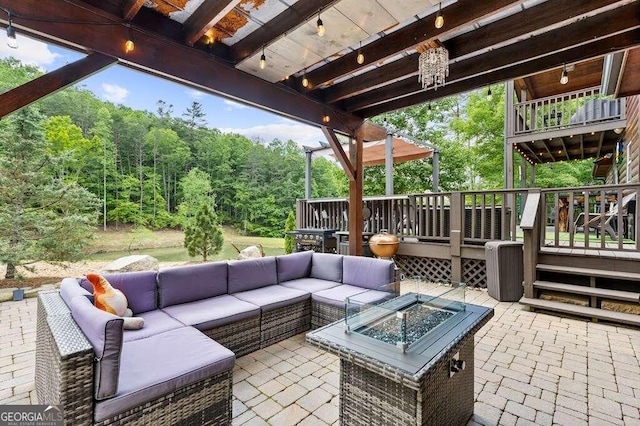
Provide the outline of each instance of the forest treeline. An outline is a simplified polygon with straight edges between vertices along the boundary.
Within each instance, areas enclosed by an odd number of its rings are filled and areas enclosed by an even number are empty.
[[[159,99],[153,112],[137,110],[103,101],[81,86],[68,88],[34,103],[42,117],[40,125],[45,135],[48,153],[62,159],[57,165],[56,175],[65,181],[76,183],[102,201],[97,222],[115,225],[130,224],[155,228],[178,227],[184,222],[180,207],[193,201],[189,194],[200,193],[203,186],[210,195],[219,223],[235,227],[246,233],[263,236],[283,236],[285,220],[299,198],[304,198],[305,153],[293,140],[256,141],[237,134],[230,134],[206,127],[206,111],[195,101],[183,112],[173,111],[170,99]],[[490,100],[480,90],[376,117],[374,121],[413,136],[418,142],[437,146],[440,151],[440,191],[502,188],[504,105],[502,86],[495,86]],[[312,169],[312,197],[347,196],[348,182],[342,169],[328,158],[314,157]],[[395,193],[404,194],[433,190],[430,159],[397,164],[394,169]],[[591,164],[583,163],[562,163],[537,168],[538,186],[575,186],[590,183]],[[9,57],[0,61],[0,93],[40,76],[41,71]],[[382,195],[385,191],[384,167],[365,168],[364,195]]]

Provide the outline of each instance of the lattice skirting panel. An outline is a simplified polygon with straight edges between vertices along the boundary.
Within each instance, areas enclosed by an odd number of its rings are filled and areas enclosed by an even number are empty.
[[[486,261],[482,259],[470,259],[462,258],[462,273],[463,281],[469,286],[486,288],[487,284]]]
[[[441,280],[448,280],[451,276],[451,261],[447,259],[440,259],[420,257],[396,255],[395,260],[397,265],[403,272],[405,279],[415,275],[419,275],[428,279]]]

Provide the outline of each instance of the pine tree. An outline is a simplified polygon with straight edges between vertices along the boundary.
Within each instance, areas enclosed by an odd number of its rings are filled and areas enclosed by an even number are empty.
[[[60,158],[51,154],[43,134],[42,116],[34,107],[28,107],[7,118],[0,130],[0,263],[7,263],[5,279],[15,278],[16,266],[24,266],[37,261],[76,261],[83,257],[82,249],[91,239],[99,205],[97,197],[74,182],[64,182],[59,173],[63,166]]]
[[[293,252],[295,248],[295,239],[293,235],[286,234],[287,232],[292,231],[296,228],[295,215],[294,211],[290,211],[285,223],[285,238],[284,245],[285,255]]]
[[[219,227],[216,223],[216,216],[213,210],[209,204],[203,203],[197,213],[193,221],[186,226],[184,245],[187,249],[190,256],[193,257],[200,254],[206,262],[209,255],[217,254],[221,250],[223,242],[223,236]]]

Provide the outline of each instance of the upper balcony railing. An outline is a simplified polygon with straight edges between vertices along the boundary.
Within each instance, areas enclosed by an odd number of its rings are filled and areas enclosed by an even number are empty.
[[[594,87],[589,89],[561,94],[554,96],[522,102],[515,104],[508,128],[510,137],[580,127],[610,121],[625,119],[625,98],[614,99],[610,97],[599,95],[599,87]]]

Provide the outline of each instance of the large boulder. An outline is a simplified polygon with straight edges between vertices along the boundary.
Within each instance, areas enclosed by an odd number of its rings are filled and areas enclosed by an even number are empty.
[[[240,251],[239,252],[238,256],[238,260],[243,260],[263,257],[265,255],[264,254],[263,250],[259,247],[254,245],[255,246],[250,246]]]
[[[130,255],[118,259],[108,264],[102,268],[103,272],[113,273],[122,272],[145,271],[152,270],[159,271],[159,264],[157,259],[149,255]]]

